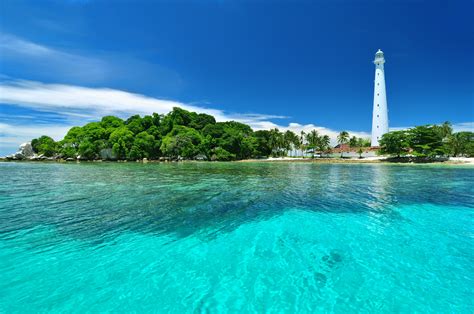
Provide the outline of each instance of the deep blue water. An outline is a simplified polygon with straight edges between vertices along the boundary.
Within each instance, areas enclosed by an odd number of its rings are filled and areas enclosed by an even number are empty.
[[[474,167],[419,165],[272,163],[189,163],[167,164],[106,163],[94,164],[0,163],[0,312],[206,312],[331,312],[342,313],[355,312],[388,313],[399,312],[474,313]]]

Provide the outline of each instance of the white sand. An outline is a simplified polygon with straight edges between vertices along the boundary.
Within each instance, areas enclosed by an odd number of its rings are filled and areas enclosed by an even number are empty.
[[[460,163],[474,165],[474,158],[462,157],[451,157],[450,156],[449,161],[460,162]]]

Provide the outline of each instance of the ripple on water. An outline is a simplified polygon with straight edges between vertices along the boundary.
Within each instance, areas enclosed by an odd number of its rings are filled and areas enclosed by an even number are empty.
[[[473,194],[474,178],[472,169],[449,167],[400,167],[385,165],[358,165],[195,163],[174,165],[154,164],[0,164],[0,170],[6,179],[0,182],[0,312],[49,311],[130,311],[153,312],[159,309],[166,312],[220,311],[353,312],[471,312],[473,307]]]

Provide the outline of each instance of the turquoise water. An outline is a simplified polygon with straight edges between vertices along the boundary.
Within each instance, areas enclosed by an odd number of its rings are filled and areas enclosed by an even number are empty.
[[[400,312],[473,313],[474,309],[474,168],[439,166],[278,163],[205,163],[151,164],[126,163],[73,164],[0,163],[0,312],[211,312],[334,312],[338,313],[359,312],[385,313]]]

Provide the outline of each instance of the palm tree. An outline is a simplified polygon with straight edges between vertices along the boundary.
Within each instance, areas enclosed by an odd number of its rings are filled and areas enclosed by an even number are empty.
[[[451,123],[448,121],[447,121],[443,123],[440,128],[441,128],[441,133],[443,138],[445,139],[449,137],[452,133],[453,131]]]
[[[302,155],[302,157],[304,157],[305,143],[305,133],[303,129],[300,133],[300,140],[299,147],[301,151]]]
[[[312,158],[314,158],[314,152],[318,145],[319,139],[319,135],[317,131],[316,130],[312,130],[309,134],[306,135],[306,140],[308,143],[308,147],[312,149]]]
[[[280,152],[280,149],[282,145],[282,136],[278,129],[276,128],[270,130],[269,143],[272,153],[274,156],[278,156]]]
[[[323,135],[325,136],[321,136],[319,140],[319,148],[318,148],[321,152],[325,152],[327,153],[330,147],[330,137],[327,135]]]
[[[289,130],[287,130],[284,134],[285,149],[290,150],[293,152],[294,149],[299,146],[299,139],[297,135],[293,132]]]
[[[349,141],[349,146],[352,148],[354,148],[358,146],[358,138],[356,136],[352,136]]]
[[[341,157],[342,159],[343,155],[342,145],[347,143],[349,140],[349,133],[346,131],[341,131],[338,136],[337,139],[337,140],[341,147]]]

